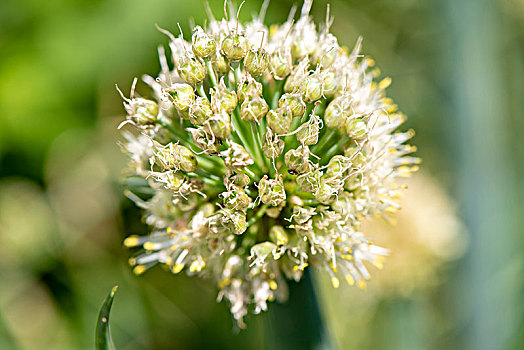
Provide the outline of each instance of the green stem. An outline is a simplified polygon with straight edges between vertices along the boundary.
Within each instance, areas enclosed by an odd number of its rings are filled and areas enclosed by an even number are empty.
[[[253,224],[264,215],[269,205],[265,204],[263,205],[262,205],[255,215],[247,222],[247,226],[249,226]]]
[[[211,83],[213,87],[217,87],[218,83],[217,82],[217,78],[214,71],[211,61],[212,60],[207,59],[206,61],[206,65],[209,77],[210,77]]]

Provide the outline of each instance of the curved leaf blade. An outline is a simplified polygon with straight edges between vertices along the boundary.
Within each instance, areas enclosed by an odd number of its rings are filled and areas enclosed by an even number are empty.
[[[115,350],[111,337],[109,326],[109,317],[115,294],[119,286],[115,285],[110,292],[106,298],[100,310],[98,315],[98,319],[96,329],[96,337],[95,344],[97,350]]]

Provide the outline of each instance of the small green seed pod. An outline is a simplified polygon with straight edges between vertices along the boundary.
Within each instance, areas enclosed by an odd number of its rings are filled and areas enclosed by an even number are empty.
[[[187,84],[181,83],[177,83],[170,85],[172,86],[166,90],[169,95],[171,101],[177,110],[182,111],[186,111],[194,103],[195,99],[195,95],[193,87]]]
[[[215,69],[217,73],[221,75],[226,74],[229,70],[229,65],[227,61],[223,55],[221,53],[218,49],[212,54],[211,58],[211,62],[214,69]]]
[[[237,93],[238,99],[240,103],[244,102],[245,98],[250,95],[256,95],[261,96],[263,91],[262,83],[261,84],[251,77],[252,76],[246,75],[248,76],[242,76],[239,80],[237,89]]]
[[[267,158],[274,159],[280,155],[283,151],[285,143],[282,139],[277,136],[269,129],[264,136],[262,148],[264,154]]]
[[[290,129],[292,121],[293,115],[291,109],[287,107],[280,107],[275,110],[272,110],[267,113],[267,122],[270,129],[276,134],[282,135],[288,133]]]
[[[258,185],[258,189],[260,198],[263,203],[274,206],[278,206],[283,203],[286,199],[286,195],[282,178],[280,176],[275,179],[269,179],[267,175],[265,175],[260,181]]]
[[[203,58],[211,55],[216,49],[216,42],[214,38],[206,33],[200,26],[196,26],[192,38],[192,46],[193,52],[195,56]]]
[[[281,246],[285,245],[289,242],[289,238],[288,235],[283,227],[279,225],[275,225],[270,228],[269,233],[269,237],[271,241],[279,246]]]
[[[230,116],[226,112],[222,112],[214,115],[205,122],[204,127],[210,132],[217,138],[224,139],[228,138],[231,132],[231,123]]]
[[[222,223],[228,231],[236,235],[241,235],[246,231],[247,227],[247,221],[246,216],[243,212],[230,210],[231,209],[223,209],[224,214],[222,218]]]
[[[124,103],[125,108],[129,115],[129,118],[134,122],[139,125],[146,125],[154,123],[158,118],[158,104],[153,101],[141,98],[136,98],[128,102]]]
[[[314,193],[319,189],[322,175],[322,171],[316,168],[314,168],[296,177],[296,181],[299,187],[303,190],[307,192]]]
[[[286,106],[291,109],[293,117],[298,117],[303,115],[306,111],[306,105],[299,93],[286,93],[279,98],[278,105],[280,107]]]
[[[349,101],[349,97],[342,95],[344,96],[339,96],[332,100],[328,105],[325,111],[324,118],[327,127],[331,129],[335,129],[340,128],[344,126],[345,121],[349,115],[350,111]]]
[[[258,95],[252,94],[254,95],[248,95],[245,99],[241,106],[241,116],[242,120],[250,121],[257,121],[263,118],[267,113],[269,108],[267,103],[264,98]]]
[[[339,177],[341,178],[350,167],[351,163],[350,159],[344,156],[340,155],[335,155],[329,160],[326,171],[326,175],[329,177]]]
[[[254,164],[254,162],[250,155],[245,149],[244,147],[232,141],[229,142],[230,147],[224,151],[220,154],[224,159],[224,163],[227,168],[233,171],[246,167],[250,165]]]
[[[219,139],[215,137],[204,129],[200,127],[196,129],[189,128],[188,130],[192,135],[194,144],[198,147],[202,149],[207,154],[212,154],[218,152],[220,148],[221,144]]]
[[[311,103],[321,98],[323,93],[322,80],[318,73],[314,73],[304,79],[301,89],[302,89],[305,103]]]
[[[288,93],[294,92],[300,90],[303,82],[308,75],[309,66],[310,64],[309,59],[305,58],[293,69],[290,75],[286,80],[284,87],[284,91]]]
[[[288,151],[285,155],[285,163],[288,168],[288,172],[294,175],[303,173],[307,171],[309,166],[309,156],[310,152],[307,146],[300,146],[296,149],[292,149]]]
[[[215,113],[219,113],[222,111],[226,112],[227,114],[231,114],[236,107],[238,102],[237,96],[234,91],[229,91],[226,87],[224,82],[224,78],[222,77],[219,84],[215,89],[211,90],[211,107]]]
[[[160,148],[156,154],[156,158],[162,167],[166,170],[180,170],[188,172],[194,172],[197,168],[197,161],[194,154],[187,147],[176,144],[170,143],[164,148]]]
[[[267,70],[269,63],[267,54],[265,50],[260,49],[258,50],[249,50],[244,60],[244,65],[245,69],[249,72],[249,74],[255,77],[263,74]]]
[[[277,51],[270,54],[269,59],[269,64],[271,71],[273,75],[276,80],[282,80],[286,78],[290,74],[292,67],[292,58],[289,50],[280,50],[282,51]]]
[[[357,140],[362,139],[366,137],[368,131],[367,128],[367,124],[364,120],[360,119],[351,118],[346,120],[345,130],[348,136],[353,139]]]
[[[213,113],[211,107],[211,105],[207,98],[203,97],[197,97],[195,101],[189,108],[189,119],[192,124],[196,126],[200,126],[211,117]]]
[[[335,72],[331,71],[328,71],[322,74],[322,83],[323,95],[327,98],[332,98],[335,94],[337,90],[338,85],[338,81]]]
[[[265,264],[267,259],[272,256],[275,257],[277,250],[277,246],[271,242],[267,241],[265,242],[259,243],[251,247],[250,254],[249,258],[254,262],[252,263],[258,266],[261,266]]]
[[[248,48],[248,43],[247,39],[243,35],[235,33],[231,33],[223,39],[221,46],[222,53],[231,61],[239,61],[246,56]]]
[[[249,185],[251,181],[248,175],[242,173],[238,173],[233,175],[228,178],[228,183],[235,186],[242,188],[243,188]]]
[[[185,81],[190,84],[195,85],[201,82],[206,76],[206,70],[203,64],[196,58],[190,57],[187,55],[181,55],[177,60],[177,71],[180,77]]]
[[[315,199],[316,197],[317,201],[323,204],[328,204],[335,200],[338,193],[338,191],[334,185],[329,181],[325,180],[322,180],[321,184],[318,190],[315,194]]]
[[[222,193],[224,205],[227,208],[238,211],[246,212],[251,202],[251,199],[245,191],[241,188],[233,186],[230,190]]]
[[[185,181],[185,177],[182,173],[174,171],[169,171],[167,172],[166,173],[166,187],[174,191],[179,191],[182,185],[183,185]]]
[[[313,114],[308,122],[302,125],[300,129],[297,133],[297,140],[303,145],[313,145],[317,143],[319,135],[321,120],[317,115]]]

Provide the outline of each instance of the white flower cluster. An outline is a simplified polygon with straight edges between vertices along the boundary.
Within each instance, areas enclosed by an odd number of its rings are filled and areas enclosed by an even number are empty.
[[[211,16],[206,28],[194,27],[191,43],[160,28],[170,38],[171,62],[166,58],[163,48],[159,49],[162,70],[156,79],[145,75],[142,80],[154,90],[151,99],[136,97],[133,88],[129,99],[124,97],[128,123],[138,130],[136,134],[127,133],[125,148],[131,157],[129,183],[140,184],[142,193],[151,193],[147,199],[127,191],[128,195],[145,211],[145,220],[153,232],[148,236],[129,236],[124,245],[138,249],[130,262],[138,275],[159,262],[176,274],[184,270],[189,274],[209,277],[215,280],[219,289],[219,299],[228,299],[234,317],[241,326],[249,309],[256,313],[267,309],[267,301],[287,298],[286,279],[300,280],[306,266],[313,265],[326,270],[337,288],[340,276],[363,289],[370,276],[365,261],[380,267],[388,250],[375,245],[359,231],[360,220],[373,216],[385,216],[400,209],[397,201],[403,189],[394,180],[417,170],[418,157],[405,156],[416,149],[404,144],[414,132],[394,133],[405,119],[384,91],[392,80],[386,78],[377,83],[378,70],[371,59],[360,55],[360,39],[351,52],[338,44],[336,37],[329,33],[331,17],[318,31],[309,14],[311,2],[306,0],[299,18],[295,23],[293,11],[285,23],[268,28],[263,23],[263,14],[242,26],[234,10],[221,21]]]

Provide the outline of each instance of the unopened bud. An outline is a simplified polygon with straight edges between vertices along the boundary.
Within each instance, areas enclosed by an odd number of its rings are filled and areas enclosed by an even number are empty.
[[[322,171],[316,168],[308,171],[301,175],[297,176],[296,181],[299,187],[303,190],[307,192],[314,193],[319,189],[322,175]]]
[[[223,214],[221,221],[225,228],[231,232],[236,235],[240,235],[246,231],[247,227],[247,223],[246,216],[243,212],[224,209]]]
[[[357,119],[351,118],[352,119],[347,119],[346,122],[345,129],[347,134],[350,138],[358,140],[366,137],[368,131],[367,128],[367,123],[361,119]]]
[[[326,180],[322,180],[321,184],[318,190],[315,194],[315,199],[316,197],[317,201],[323,204],[328,204],[332,202],[336,197],[338,193],[338,189],[331,182]]]
[[[302,90],[304,97],[305,103],[310,103],[320,99],[322,96],[323,89],[322,84],[322,79],[318,73],[313,73],[304,79],[304,81],[302,84]]]
[[[217,73],[222,75],[227,73],[229,70],[229,65],[227,61],[223,55],[221,54],[219,50],[216,50],[211,57],[211,62],[213,67],[217,72]]]
[[[129,117],[138,125],[145,125],[154,123],[158,117],[158,106],[156,102],[149,100],[141,98],[136,98],[125,104],[126,111],[129,113]]]
[[[267,241],[265,242],[259,243],[253,246],[250,251],[251,254],[249,258],[252,260],[254,265],[259,266],[263,266],[268,258],[272,255],[275,255],[277,251],[277,246],[271,242]]]
[[[232,170],[246,167],[246,166],[254,164],[254,162],[250,155],[245,149],[244,147],[234,142],[230,141],[230,147],[226,150],[221,153],[224,158],[224,163],[227,168]]]
[[[315,145],[318,141],[319,133],[322,122],[318,115],[312,114],[310,120],[306,123],[302,125],[300,129],[297,133],[297,140],[303,145]]]
[[[306,105],[299,93],[286,93],[279,98],[278,105],[280,107],[286,106],[291,109],[293,117],[298,117],[303,115],[306,111]]]
[[[216,89],[211,90],[211,105],[214,112],[217,113],[224,111],[228,114],[231,114],[236,107],[238,102],[237,97],[234,91],[230,91],[226,88],[223,77],[222,77]]]
[[[337,90],[338,84],[337,78],[335,72],[331,71],[329,71],[323,74],[322,75],[322,87],[323,95],[327,98],[332,98],[335,94]]]
[[[232,33],[223,39],[221,46],[222,52],[230,61],[238,61],[245,57],[248,48],[248,44],[247,39],[243,35],[236,33]]]
[[[187,147],[176,144],[170,143],[167,147],[158,149],[156,156],[163,168],[167,170],[180,170],[188,172],[194,172],[197,168],[197,161],[194,154]]]
[[[280,107],[275,110],[269,111],[267,115],[267,123],[270,129],[276,134],[280,134],[280,135],[288,133],[290,129],[292,121],[293,116],[292,112],[290,108],[283,106],[285,107]]]
[[[249,73],[251,75],[255,77],[263,74],[267,69],[269,64],[267,54],[265,50],[261,49],[257,50],[249,50],[244,60],[244,66]]]
[[[221,146],[220,140],[217,138],[210,132],[203,128],[191,129],[193,128],[188,128],[188,130],[192,135],[194,144],[208,154],[212,154],[218,152]]]
[[[190,84],[195,85],[202,81],[206,77],[206,72],[205,68],[201,62],[196,58],[191,57],[188,55],[181,55],[177,60],[177,71],[180,77],[185,81]]]
[[[329,177],[342,177],[347,170],[348,170],[351,165],[351,163],[350,159],[344,156],[340,155],[334,155],[330,160],[327,166],[326,175]]]
[[[283,182],[281,177],[277,177],[277,179],[269,179],[267,175],[265,175],[260,181],[258,185],[258,189],[260,198],[263,203],[274,206],[278,206],[285,201],[286,195]]]
[[[263,91],[262,84],[258,82],[250,76],[242,76],[239,80],[237,90],[237,94],[239,102],[242,103],[248,95],[256,95],[261,96]]]
[[[171,101],[176,108],[180,111],[186,111],[194,103],[195,99],[195,94],[192,86],[186,84],[180,83],[176,83],[171,85],[171,87],[167,89],[167,93],[168,93]]]
[[[264,154],[267,158],[274,159],[280,155],[283,151],[285,143],[282,139],[277,136],[269,129],[264,136],[262,148]]]
[[[206,121],[205,125],[206,129],[210,132],[217,138],[224,139],[228,138],[231,132],[231,123],[230,116],[226,112],[222,112],[214,115]]]
[[[264,98],[258,95],[252,94],[254,95],[248,95],[245,99],[241,106],[241,119],[248,121],[257,121],[261,119],[265,116],[268,111],[268,105]]]
[[[288,235],[283,227],[279,225],[275,225],[270,228],[269,232],[269,236],[270,240],[279,246],[285,245],[288,243],[289,239]]]
[[[307,146],[300,146],[296,149],[292,149],[288,151],[285,155],[285,162],[289,173],[294,175],[298,174],[302,174],[308,170],[309,162],[309,150]]]
[[[213,114],[210,103],[207,98],[203,97],[197,97],[194,103],[190,106],[189,111],[189,119],[192,124],[196,126],[200,126],[204,124],[204,122],[210,118]]]
[[[337,97],[330,102],[325,111],[324,118],[327,127],[331,129],[335,129],[339,128],[343,126],[345,121],[349,115],[350,110],[349,101],[349,97],[343,95]]]
[[[250,203],[251,203],[251,199],[243,189],[238,187],[233,187],[228,191],[222,193],[223,198],[225,207],[231,209],[238,211],[246,212]]]
[[[241,173],[237,173],[239,174],[235,174],[229,177],[229,183],[238,187],[243,188],[249,185],[250,183],[250,179],[248,175]]]
[[[195,31],[192,37],[192,41],[193,53],[198,57],[207,57],[211,55],[216,49],[216,42],[213,37],[204,32],[204,31],[200,26],[196,26]]]
[[[285,78],[290,74],[292,66],[292,58],[290,52],[287,50],[277,51],[272,53],[269,58],[269,62],[271,71],[275,79],[279,80],[283,80]]]
[[[166,172],[166,184],[165,182],[166,187],[173,190],[174,191],[179,191],[182,185],[183,185],[185,181],[185,177],[182,173],[174,171],[170,171]]]

